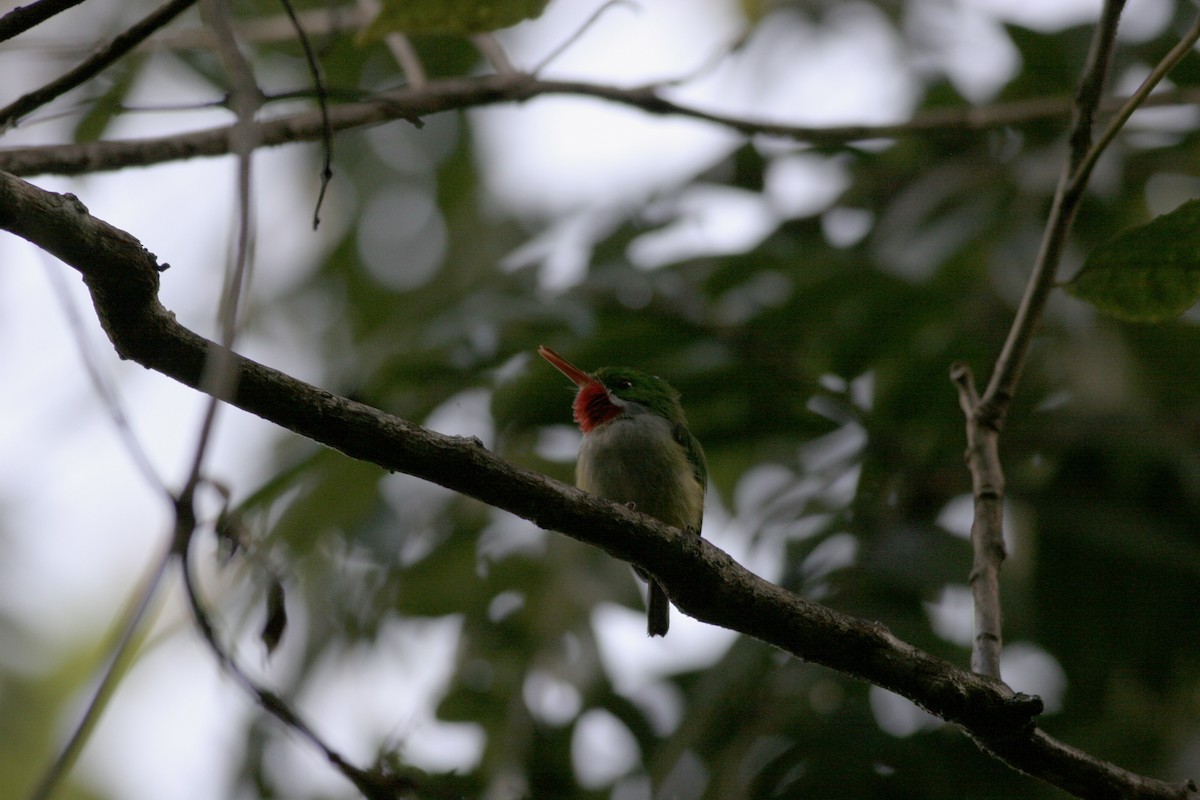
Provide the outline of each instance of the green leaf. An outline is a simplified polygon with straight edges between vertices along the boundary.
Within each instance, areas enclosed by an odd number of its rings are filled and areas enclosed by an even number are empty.
[[[1103,312],[1124,320],[1142,322],[1159,322],[1179,316],[1200,300],[1200,200],[1192,200],[1144,225],[1126,230],[1092,252],[1084,266],[1066,288],[1073,295],[1090,303]]]
[[[549,0],[384,0],[380,13],[363,34],[363,40],[374,41],[391,32],[414,34],[450,34],[465,35],[502,29],[541,15]]]
[[[122,112],[124,102],[138,77],[145,59],[141,57],[132,57],[106,73],[108,85],[102,94],[94,100],[76,124],[73,135],[74,141],[78,143],[96,142],[101,138],[116,116]]]

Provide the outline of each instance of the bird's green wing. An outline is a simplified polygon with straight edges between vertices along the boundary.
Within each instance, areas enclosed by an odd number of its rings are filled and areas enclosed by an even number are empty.
[[[707,484],[707,465],[702,447],[699,442],[684,423],[680,422],[673,426],[673,437],[683,447],[692,466],[696,480],[704,488]]]

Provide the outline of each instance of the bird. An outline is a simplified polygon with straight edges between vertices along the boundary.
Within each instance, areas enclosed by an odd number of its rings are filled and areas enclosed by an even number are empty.
[[[548,347],[539,345],[538,353],[578,387],[573,404],[573,418],[583,434],[576,465],[576,485],[582,490],[631,507],[662,522],[700,535],[707,482],[707,465],[702,446],[688,428],[678,391],[659,377],[626,367],[602,367],[588,374]],[[634,568],[648,584],[647,615],[647,636],[665,636],[669,629],[670,605],[666,592],[654,577]]]

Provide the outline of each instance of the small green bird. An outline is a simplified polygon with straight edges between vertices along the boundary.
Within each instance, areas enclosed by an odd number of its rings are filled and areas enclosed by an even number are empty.
[[[610,500],[626,504],[665,523],[700,535],[708,470],[702,448],[688,428],[678,392],[661,378],[624,367],[605,367],[588,374],[549,348],[541,345],[537,352],[579,387],[573,406],[573,417],[583,433],[576,469],[577,487]],[[669,628],[670,603],[665,592],[654,578],[638,571],[648,582],[648,636],[664,636]]]

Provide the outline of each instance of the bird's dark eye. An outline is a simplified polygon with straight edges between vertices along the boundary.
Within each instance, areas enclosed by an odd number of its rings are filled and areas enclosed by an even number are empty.
[[[613,388],[621,390],[630,388],[632,386],[632,382],[627,379],[620,379],[615,382]]]

